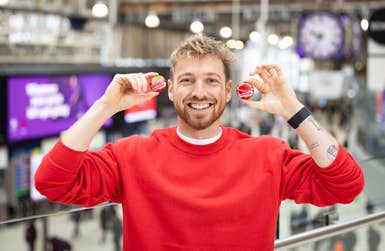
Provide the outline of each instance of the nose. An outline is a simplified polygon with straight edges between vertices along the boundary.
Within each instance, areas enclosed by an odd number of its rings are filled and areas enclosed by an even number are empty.
[[[199,80],[194,83],[192,92],[192,96],[198,98],[198,99],[202,99],[206,97],[207,97],[207,91],[203,81]]]

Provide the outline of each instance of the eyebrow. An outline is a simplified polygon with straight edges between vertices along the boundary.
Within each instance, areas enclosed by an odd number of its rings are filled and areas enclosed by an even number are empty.
[[[189,77],[194,75],[194,74],[190,72],[185,72],[187,73],[184,73],[178,76],[177,79],[178,80],[183,77],[187,76]],[[209,76],[215,76],[221,79],[223,78],[218,74],[214,72],[207,72],[209,73],[204,73],[204,75]]]

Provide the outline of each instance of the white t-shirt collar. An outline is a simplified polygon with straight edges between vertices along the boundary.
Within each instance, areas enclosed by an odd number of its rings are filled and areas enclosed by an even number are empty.
[[[178,136],[184,141],[191,144],[196,145],[207,145],[215,142],[221,137],[222,133],[222,128],[220,127],[219,133],[215,136],[210,138],[204,139],[197,139],[189,137],[184,135],[179,131],[178,127],[177,126],[176,131]]]

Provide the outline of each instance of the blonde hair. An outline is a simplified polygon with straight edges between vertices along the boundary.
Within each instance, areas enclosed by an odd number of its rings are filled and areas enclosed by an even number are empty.
[[[170,59],[171,64],[170,73],[170,77],[172,80],[175,66],[179,59],[187,57],[196,57],[213,56],[221,60],[223,64],[225,73],[226,81],[230,80],[230,65],[234,62],[234,58],[233,54],[229,48],[222,42],[210,37],[203,35],[195,35],[191,36],[181,43],[179,47],[171,54]]]

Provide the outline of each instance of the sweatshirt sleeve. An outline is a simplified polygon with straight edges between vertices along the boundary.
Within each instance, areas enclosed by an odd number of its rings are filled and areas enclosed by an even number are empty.
[[[35,175],[35,186],[39,192],[53,202],[60,202],[66,204],[74,204],[89,207],[107,201],[120,202],[120,178],[118,165],[113,153],[111,144],[106,145],[104,148],[98,151],[89,151],[81,152],[73,150],[67,147],[59,140],[53,148],[43,159]]]
[[[364,177],[362,169],[349,153],[340,144],[336,158],[328,167],[324,168],[318,167],[309,154],[305,154],[299,151],[291,149],[286,143],[282,143],[283,147],[282,181],[281,184],[281,199],[291,199],[298,203],[310,203],[317,206],[327,206],[339,203],[350,203],[363,190],[364,184]]]

